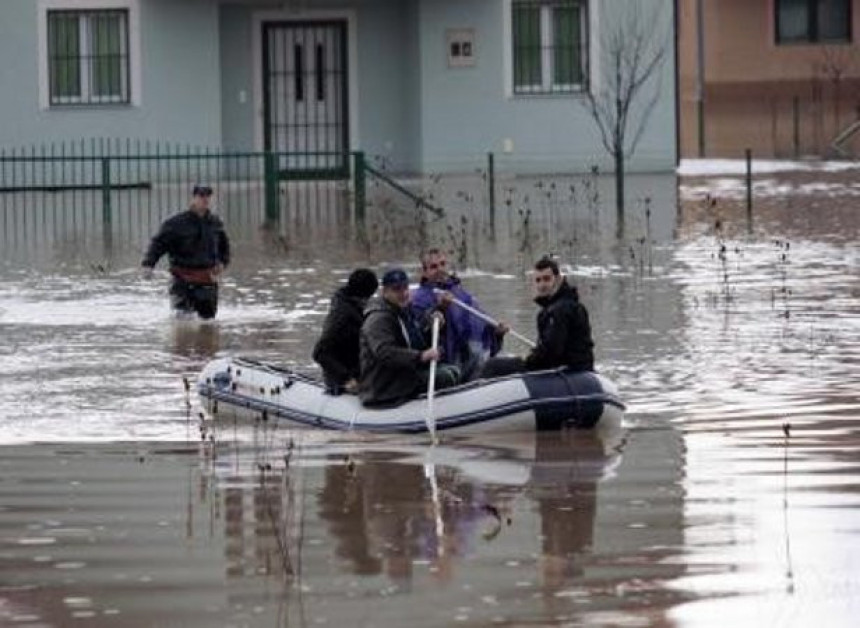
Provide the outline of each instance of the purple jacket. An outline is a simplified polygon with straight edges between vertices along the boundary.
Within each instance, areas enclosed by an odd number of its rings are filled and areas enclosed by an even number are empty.
[[[442,359],[447,362],[460,365],[467,364],[477,357],[482,360],[497,353],[501,347],[501,342],[493,327],[452,302],[445,313],[445,325],[440,336],[440,346],[444,352]],[[412,292],[410,306],[417,321],[424,325],[437,305],[437,296],[433,289],[439,289],[451,292],[455,298],[476,309],[481,309],[476,300],[462,287],[459,279],[452,275],[446,282],[439,284],[422,279],[419,287]],[[484,356],[471,356],[470,343],[474,346],[480,345]]]

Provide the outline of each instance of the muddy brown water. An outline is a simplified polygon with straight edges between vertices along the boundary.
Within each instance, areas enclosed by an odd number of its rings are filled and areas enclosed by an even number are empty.
[[[4,213],[0,273],[0,626],[726,626],[853,626],[860,615],[860,249],[860,222],[851,174],[815,176],[777,174],[759,180],[752,225],[737,191],[738,178],[634,178],[624,240],[618,242],[611,212],[589,199],[586,179],[517,179],[504,183],[493,220],[483,208],[479,183],[466,179],[441,181],[433,194],[451,211],[444,219],[426,222],[379,195],[363,230],[339,207],[296,213],[280,230],[261,232],[250,218],[227,216],[237,256],[225,282],[218,321],[208,325],[174,323],[167,312],[163,274],[151,283],[139,278],[136,265],[149,233],[140,220],[106,240],[99,231]],[[427,241],[445,246],[484,308],[532,336],[534,313],[526,270],[531,259],[548,250],[559,253],[593,318],[598,368],[617,383],[628,406],[623,431],[602,439],[587,431],[474,438],[447,436],[437,448],[420,438],[290,430],[281,424],[201,421],[197,400],[183,386],[211,356],[237,353],[313,372],[309,354],[332,291],[353,266],[402,264],[415,273],[415,249]],[[708,190],[718,195],[715,206],[702,199]]]

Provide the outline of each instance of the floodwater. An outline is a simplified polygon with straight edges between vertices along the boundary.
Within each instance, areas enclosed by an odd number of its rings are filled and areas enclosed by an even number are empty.
[[[4,204],[0,282],[0,626],[728,626],[854,626],[860,611],[860,229],[852,173],[806,173],[759,177],[751,221],[736,178],[633,177],[624,238],[619,242],[603,179],[511,179],[500,183],[495,216],[489,216],[479,180],[435,180],[428,196],[450,211],[443,219],[428,220],[378,191],[364,230],[337,201],[310,203],[275,230],[259,231],[252,220],[225,212],[236,256],[223,286],[220,315],[213,325],[171,321],[165,296],[166,272],[147,283],[135,268],[156,218],[127,220],[109,237],[85,221],[16,215]],[[435,448],[421,438],[289,430],[273,423],[237,424],[205,421],[185,385],[212,355],[240,354],[314,372],[309,355],[331,292],[354,266],[402,263],[414,272],[416,249],[426,242],[444,246],[487,311],[532,336],[534,315],[526,268],[541,252],[558,252],[592,316],[599,369],[617,383],[628,406],[623,432],[602,439],[585,431],[473,439],[448,436]]]

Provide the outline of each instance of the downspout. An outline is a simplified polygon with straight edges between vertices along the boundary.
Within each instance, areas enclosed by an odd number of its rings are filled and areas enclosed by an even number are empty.
[[[675,166],[679,167],[681,156],[681,121],[679,63],[679,0],[673,0],[674,43],[674,67],[675,107]]]
[[[705,63],[704,36],[704,0],[696,0],[696,28],[697,60],[696,91],[698,138],[698,149],[700,158],[704,158],[706,153],[705,136],[704,103]]]

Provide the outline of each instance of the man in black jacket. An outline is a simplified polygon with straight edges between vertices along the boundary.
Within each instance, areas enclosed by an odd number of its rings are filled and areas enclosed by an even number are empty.
[[[322,333],[313,350],[313,358],[322,368],[327,389],[336,395],[342,392],[356,393],[358,389],[358,379],[360,371],[359,356],[359,335],[363,320],[363,312],[368,300],[377,291],[378,281],[374,272],[365,268],[359,268],[351,273],[346,284],[337,290],[332,297],[329,311],[324,323]]]
[[[545,256],[536,263],[534,276],[536,296],[535,301],[541,308],[537,317],[538,339],[536,345],[526,357],[505,357],[491,358],[485,365],[481,377],[494,377],[518,372],[567,367],[574,370],[593,370],[594,363],[592,338],[588,312],[579,300],[578,292],[560,273],[557,261]]]
[[[410,297],[408,277],[402,269],[391,269],[382,276],[382,297],[371,300],[366,309],[360,335],[360,359],[361,371],[359,385],[359,394],[363,403],[368,406],[392,406],[397,405],[426,391],[429,380],[429,366],[431,362],[440,360],[441,354],[437,348],[429,348],[427,340],[413,318],[408,306]],[[450,365],[437,364],[436,389],[455,385],[458,380],[457,368]]]
[[[142,262],[145,277],[151,277],[152,269],[163,255],[168,254],[172,280],[170,291],[172,306],[176,311],[184,313],[197,313],[202,319],[210,319],[216,315],[218,302],[218,279],[230,260],[230,245],[222,221],[210,211],[210,202],[213,191],[209,186],[195,185],[192,191],[192,199],[189,209],[166,220],[152,239]]]

